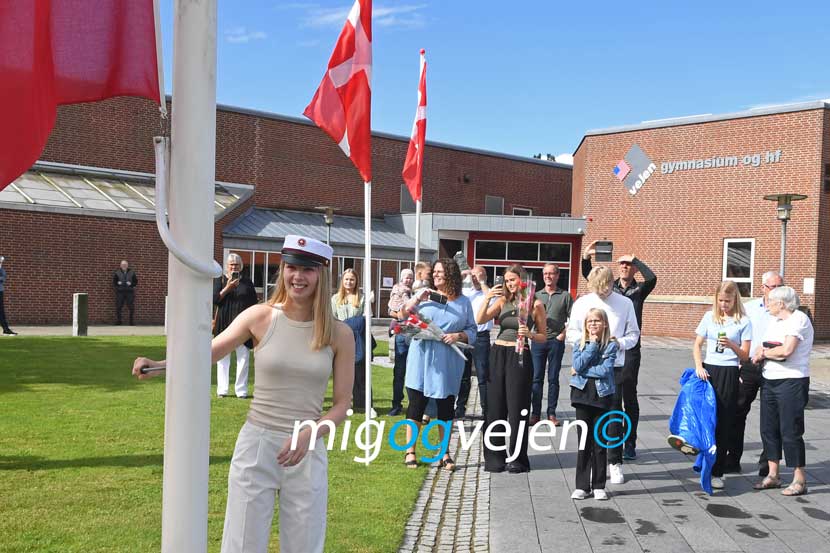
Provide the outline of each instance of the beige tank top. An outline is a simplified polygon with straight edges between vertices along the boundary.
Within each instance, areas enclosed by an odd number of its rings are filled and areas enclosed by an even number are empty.
[[[293,432],[295,421],[316,420],[320,418],[328,381],[332,371],[334,354],[330,345],[315,352],[310,346],[313,335],[313,322],[300,322],[289,319],[280,306],[273,306],[272,320],[268,330],[255,350],[255,392],[247,418],[252,424],[265,428],[289,433]]]

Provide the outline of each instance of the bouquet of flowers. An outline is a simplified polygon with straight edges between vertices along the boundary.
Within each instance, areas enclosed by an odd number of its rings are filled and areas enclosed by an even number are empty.
[[[413,313],[405,320],[395,324],[392,328],[392,334],[403,334],[411,339],[414,338],[425,340],[442,341],[445,335],[444,331],[429,319]],[[460,348],[472,350],[473,346],[462,342],[457,342],[453,344],[447,344],[463,359],[467,360]]]
[[[518,310],[518,317],[520,324],[527,325],[528,319],[532,314],[535,297],[535,293],[536,285],[534,280],[527,278],[527,280],[519,283],[518,297],[519,301]],[[515,351],[520,354],[518,359],[519,365],[523,365],[523,357],[522,353],[525,347],[527,339],[526,337],[519,337],[516,342],[516,347]]]

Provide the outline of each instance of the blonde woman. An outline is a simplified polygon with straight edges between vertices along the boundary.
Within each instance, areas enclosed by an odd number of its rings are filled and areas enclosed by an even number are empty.
[[[365,372],[365,336],[364,298],[360,293],[358,273],[353,269],[349,268],[344,271],[341,277],[338,290],[331,298],[332,310],[336,319],[342,321],[352,329],[355,346],[355,357],[353,387],[353,406],[355,410],[365,410],[365,387],[366,383]],[[372,417],[377,416],[373,410]]]
[[[228,478],[228,497],[221,553],[263,552],[267,551],[277,491],[279,493],[280,549],[285,553],[323,552],[325,536],[327,499],[327,456],[323,438],[345,419],[350,404],[354,358],[354,343],[351,330],[332,316],[328,293],[330,289],[328,265],[331,261],[332,249],[323,242],[290,234],[285,239],[276,290],[268,301],[245,310],[212,343],[212,359],[216,361],[250,338],[254,341],[257,373],[257,389],[235,447]],[[311,432],[307,425],[297,436],[296,448],[291,447],[295,421],[316,420],[319,431],[313,450],[309,451]],[[150,377],[140,370],[165,363],[139,357],[133,365],[133,374],[142,379]],[[321,413],[329,377],[334,373],[332,405],[327,413]]]
[[[518,318],[522,286],[528,275],[520,265],[512,265],[504,272],[504,284],[495,285],[487,292],[476,316],[476,323],[481,325],[497,318],[500,330],[490,353],[486,422],[508,420],[509,440],[507,451],[503,450],[504,438],[494,436],[491,442],[496,448],[486,448],[484,453],[485,471],[521,473],[530,471],[529,458],[527,454],[528,440],[526,424],[524,436],[519,435],[520,422],[527,423],[531,399],[533,365],[530,350],[527,346],[520,352],[516,352],[516,340],[526,338],[539,343],[546,342],[546,314],[543,306],[539,300],[534,300],[532,312],[528,314],[528,324],[522,324]],[[535,324],[530,324],[531,317]],[[507,462],[507,458],[515,459]]]
[[[710,382],[714,388],[717,404],[717,421],[715,435],[717,451],[716,460],[712,470],[712,489],[724,489],[724,472],[728,448],[732,444],[736,421],[740,362],[748,360],[752,335],[751,323],[745,313],[737,285],[731,281],[724,281],[718,285],[714,295],[712,309],[704,315],[696,330],[696,337],[693,348],[693,354],[697,377]],[[706,345],[705,362],[701,355],[701,348]]]
[[[605,489],[607,454],[607,450],[604,445],[594,440],[594,427],[604,414],[611,410],[615,386],[615,375],[614,366],[619,347],[616,341],[610,334],[609,322],[606,312],[599,308],[590,308],[584,320],[582,336],[578,345],[574,347],[570,382],[571,390],[571,401],[577,419],[586,423],[587,433],[585,440],[585,447],[579,450],[577,459],[575,488],[571,499],[586,499],[592,492],[596,500],[608,500],[608,495]]]

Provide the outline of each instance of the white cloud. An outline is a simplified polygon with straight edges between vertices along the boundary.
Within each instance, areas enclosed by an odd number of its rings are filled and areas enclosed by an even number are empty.
[[[247,43],[254,40],[262,40],[268,37],[264,31],[249,31],[244,27],[238,26],[230,29],[226,30],[224,34],[228,43]]]
[[[562,164],[573,165],[574,161],[573,155],[569,153],[560,153],[555,156],[555,161]]]
[[[314,47],[321,43],[319,39],[312,39],[310,40],[305,40],[299,41],[295,44],[300,47],[305,48],[309,48]]]
[[[408,4],[388,7],[382,6],[375,6],[373,10],[373,22],[375,26],[384,27],[423,27],[425,23],[424,15],[420,12],[427,4]],[[340,8],[321,8],[309,6],[307,13],[303,20],[302,26],[321,28],[325,27],[342,28],[352,6]]]

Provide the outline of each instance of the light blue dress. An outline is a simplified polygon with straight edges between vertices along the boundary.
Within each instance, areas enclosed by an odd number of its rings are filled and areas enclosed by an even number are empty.
[[[465,362],[451,347],[439,341],[414,339],[411,343],[407,359],[405,386],[420,391],[428,398],[442,399],[458,395]],[[466,332],[468,344],[474,344],[477,330],[471,302],[467,297],[462,295],[446,304],[429,301],[419,304],[418,316],[429,319],[445,332]]]

